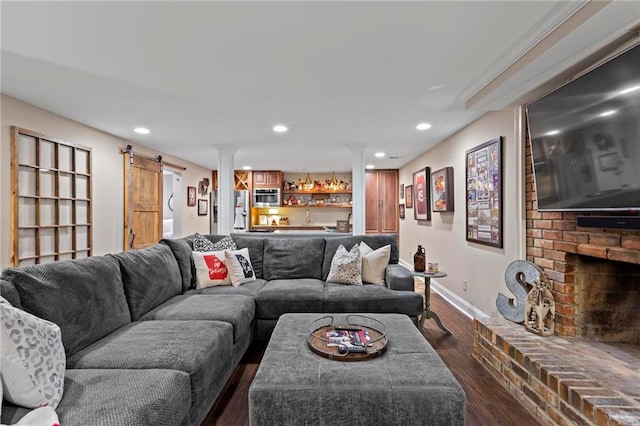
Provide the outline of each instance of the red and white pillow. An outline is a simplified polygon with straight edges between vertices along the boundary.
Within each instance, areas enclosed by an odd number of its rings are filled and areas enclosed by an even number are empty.
[[[193,252],[193,257],[196,268],[196,288],[199,289],[214,286],[232,285],[237,286],[255,280],[256,276],[250,260],[249,253],[247,247],[239,250],[228,250],[204,252]]]
[[[225,251],[219,251],[199,252],[193,251],[192,253],[194,262],[196,269],[196,288],[199,289],[213,286],[230,285],[231,282],[225,258]]]

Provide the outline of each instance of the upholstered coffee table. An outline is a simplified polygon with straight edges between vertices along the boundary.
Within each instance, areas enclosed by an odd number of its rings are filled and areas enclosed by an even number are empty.
[[[327,359],[312,352],[307,343],[309,323],[328,314],[284,314],[279,319],[249,391],[249,413],[251,426],[272,425],[410,425],[464,425],[466,396],[460,385],[434,350],[419,332],[409,317],[399,314],[360,314],[375,318],[386,325],[389,340],[387,352],[377,358],[356,362],[345,362]],[[335,323],[346,323],[346,314],[331,314]]]

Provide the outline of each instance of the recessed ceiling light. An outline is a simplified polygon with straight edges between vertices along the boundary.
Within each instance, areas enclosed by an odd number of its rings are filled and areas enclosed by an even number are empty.
[[[370,164],[369,164],[364,167],[367,169],[374,169],[375,167],[374,165]]]
[[[556,135],[560,133],[560,130],[554,130],[550,131],[544,134],[546,136],[551,136]]]
[[[142,127],[138,127],[134,129],[134,133],[135,132],[139,134],[149,134],[150,132],[150,130],[146,128]]]
[[[438,85],[433,85],[429,87],[429,90],[438,90],[444,88],[444,85],[442,84],[436,84]]]
[[[431,124],[427,123],[421,123],[416,126],[417,131],[418,130],[426,130],[431,128]]]
[[[280,124],[276,125],[274,125],[273,130],[274,132],[281,133],[287,132],[288,130],[287,126]]]
[[[376,157],[381,158],[385,156],[385,153],[383,152],[377,152],[373,155]]]
[[[241,168],[244,170],[250,170],[253,168],[250,166],[246,165]]]
[[[604,112],[598,115],[601,117],[606,117],[614,114],[618,112],[615,110],[609,110]]]

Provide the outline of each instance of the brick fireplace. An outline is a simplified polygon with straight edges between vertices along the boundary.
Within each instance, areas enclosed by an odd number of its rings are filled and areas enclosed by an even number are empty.
[[[526,259],[542,268],[551,283],[556,305],[555,336],[545,338],[527,332],[524,327],[501,318],[474,320],[475,336],[473,356],[506,387],[541,424],[617,426],[622,425],[640,425],[640,313],[640,232],[577,227],[577,213],[559,212],[538,212],[530,151],[526,145]]]
[[[559,335],[601,341],[626,343],[640,345],[640,257],[640,232],[576,227],[576,213],[560,212],[538,212],[532,171],[531,158],[527,147],[526,166],[526,246],[527,260],[541,267],[553,285],[552,290],[556,303],[555,331]]]

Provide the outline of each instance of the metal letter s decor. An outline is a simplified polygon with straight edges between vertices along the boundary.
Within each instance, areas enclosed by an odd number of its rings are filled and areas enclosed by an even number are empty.
[[[531,262],[520,260],[515,260],[507,268],[505,272],[505,281],[508,288],[516,297],[516,304],[514,304],[514,299],[508,297],[501,293],[498,294],[496,304],[498,311],[508,320],[518,323],[524,322],[525,318],[525,303],[527,296],[527,283],[532,283],[539,279],[543,275],[543,271],[537,266]]]

